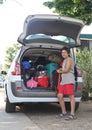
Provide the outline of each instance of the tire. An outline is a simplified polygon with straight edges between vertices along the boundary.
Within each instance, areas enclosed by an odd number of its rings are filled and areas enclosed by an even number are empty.
[[[65,102],[66,110],[69,111],[71,110],[70,103],[71,102]],[[79,102],[76,102],[75,105],[75,111],[77,111],[79,107]]]
[[[15,104],[11,103],[10,102],[7,96],[6,101],[5,112],[10,113],[11,113],[15,112],[15,108],[16,108]]]

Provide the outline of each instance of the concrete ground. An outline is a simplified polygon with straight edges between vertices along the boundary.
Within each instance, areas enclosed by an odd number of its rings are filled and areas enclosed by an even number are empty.
[[[3,88],[0,88],[0,130],[41,130],[37,125],[32,122],[32,120],[31,120],[23,113],[19,111],[18,111],[15,113],[6,113],[4,109],[5,109],[5,105],[4,98]]]
[[[91,130],[92,128],[92,102],[81,102],[78,111],[76,112],[77,118],[76,120],[70,121],[65,121],[64,119],[60,119],[56,118],[56,115],[60,113],[61,111],[59,107],[56,106],[58,105],[52,104],[34,104],[26,105],[24,110],[22,112],[19,108],[16,113],[7,113],[4,111],[5,107],[4,96],[3,89],[0,88],[0,130]]]

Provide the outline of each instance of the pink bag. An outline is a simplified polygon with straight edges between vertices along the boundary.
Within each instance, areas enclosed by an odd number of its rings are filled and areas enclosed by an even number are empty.
[[[34,81],[32,77],[31,79],[27,81],[27,87],[33,88],[37,87],[37,82],[35,80]]]

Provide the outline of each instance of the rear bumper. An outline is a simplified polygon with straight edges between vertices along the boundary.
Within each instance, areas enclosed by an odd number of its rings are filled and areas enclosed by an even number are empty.
[[[45,97],[40,97],[42,98],[37,97],[23,98],[16,97],[12,96],[12,99],[9,95],[9,101],[12,103],[25,103],[38,102],[58,102],[58,98],[56,97],[49,97],[51,98],[47,97],[49,98]],[[75,97],[75,102],[80,102],[81,101],[81,97]],[[70,102],[69,98],[68,97],[64,97],[64,101],[66,102]]]
[[[10,85],[12,86],[8,86],[7,93],[8,98],[11,103],[23,103],[38,102],[58,102],[58,99],[56,94],[55,91],[43,91],[41,92],[42,91],[37,92],[39,91],[34,91],[34,92],[27,89],[26,91],[24,90],[18,90],[20,91],[16,90],[16,86],[17,86],[15,82],[14,82]],[[75,102],[80,102],[81,100],[81,93],[76,92],[75,95]],[[69,98],[68,97],[64,97],[64,101],[66,102],[70,102]],[[17,84],[20,85],[20,83]]]
[[[31,89],[26,88],[22,82],[18,81],[19,82],[12,82],[10,87],[8,88],[10,88],[12,92],[15,97],[21,97],[19,98],[25,97],[26,98],[33,97],[31,98],[36,97],[40,97],[38,98],[42,97],[40,98],[45,97],[53,97],[51,98],[56,97],[57,97],[55,90],[52,90],[48,88],[47,90],[47,88],[39,89],[38,88],[36,89],[37,88]],[[79,91],[75,89],[75,97],[81,97],[82,95],[82,91],[79,90]],[[17,90],[17,87],[21,86],[22,86],[22,90]],[[82,84],[80,83],[78,83],[78,87],[79,85],[81,89]]]

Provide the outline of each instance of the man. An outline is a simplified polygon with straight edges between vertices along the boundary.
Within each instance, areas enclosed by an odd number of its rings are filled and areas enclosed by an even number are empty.
[[[74,62],[72,58],[70,56],[70,49],[66,47],[63,47],[61,51],[61,54],[64,59],[62,67],[62,70],[61,68],[56,71],[59,73],[61,73],[62,77],[62,79],[58,88],[58,92],[57,95],[60,105],[60,106],[62,110],[62,114],[59,115],[62,119],[63,117],[67,120],[76,119],[75,112],[75,105],[74,90],[75,79],[74,72]],[[64,95],[68,95],[70,100],[71,108],[71,110],[70,115],[67,116],[66,108],[65,107],[65,103],[63,97]]]

